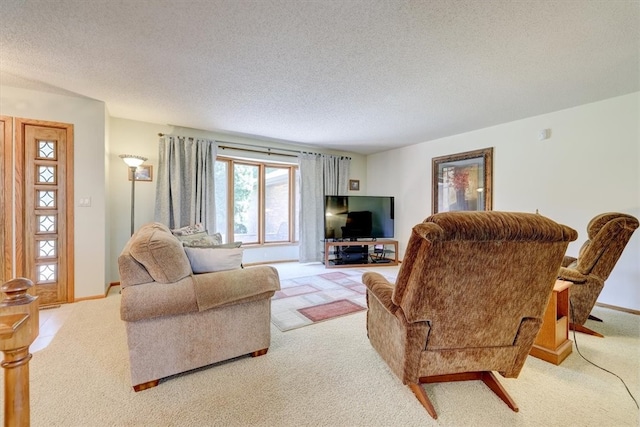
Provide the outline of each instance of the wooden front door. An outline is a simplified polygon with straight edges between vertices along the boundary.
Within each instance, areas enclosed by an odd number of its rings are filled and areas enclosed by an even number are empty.
[[[27,277],[32,281],[41,306],[74,301],[73,258],[73,125],[22,119],[16,119],[15,158],[15,238],[16,258],[15,276]]]

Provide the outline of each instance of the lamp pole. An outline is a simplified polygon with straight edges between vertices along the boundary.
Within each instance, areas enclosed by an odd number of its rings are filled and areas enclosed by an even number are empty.
[[[129,167],[131,175],[131,235],[133,235],[135,228],[134,223],[135,201],[135,189],[136,175],[135,173],[138,166],[139,166],[147,160],[147,158],[135,155],[130,155],[124,154],[119,156]]]
[[[131,165],[130,169],[132,177],[131,182],[132,182],[131,187],[131,237],[134,233],[134,224],[135,202],[135,190],[136,174],[135,174],[137,167]]]

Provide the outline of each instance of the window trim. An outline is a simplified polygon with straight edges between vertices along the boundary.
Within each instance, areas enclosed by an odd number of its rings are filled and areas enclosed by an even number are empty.
[[[271,162],[255,159],[251,159],[222,155],[217,155],[216,161],[227,162],[227,219],[226,230],[227,240],[233,241],[235,236],[234,223],[234,197],[235,191],[234,184],[234,167],[236,164],[241,165],[258,166],[258,241],[243,243],[243,246],[251,247],[268,246],[276,246],[297,244],[295,229],[298,225],[298,220],[295,216],[296,212],[295,199],[296,201],[296,177],[298,165],[293,163],[279,162]],[[288,233],[289,239],[280,241],[267,242],[265,232],[265,211],[266,201],[265,197],[266,181],[266,169],[270,167],[275,168],[288,169],[289,188],[288,191],[288,206],[289,226]],[[219,224],[216,228],[220,229]]]

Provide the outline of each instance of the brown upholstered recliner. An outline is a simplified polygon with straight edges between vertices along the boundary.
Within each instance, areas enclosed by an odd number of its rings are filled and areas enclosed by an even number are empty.
[[[621,255],[631,236],[640,224],[635,217],[622,213],[603,213],[593,218],[587,226],[588,239],[580,249],[578,257],[565,256],[559,274],[559,278],[575,283],[570,290],[572,310],[571,329],[602,337],[602,335],[584,326],[587,319],[601,320],[589,315],[606,281]]]
[[[368,272],[362,276],[367,288],[367,329],[370,342],[396,375],[409,386],[432,417],[437,418],[436,412],[420,383],[478,379],[484,382],[516,412],[518,407],[498,382],[492,371],[496,371],[505,377],[518,377],[538,333],[568,242],[577,239],[577,231],[537,214],[493,212],[452,212],[435,214],[414,228],[394,287],[380,274]]]

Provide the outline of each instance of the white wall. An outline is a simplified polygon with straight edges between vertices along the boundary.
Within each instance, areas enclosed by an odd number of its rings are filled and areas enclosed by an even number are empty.
[[[594,103],[415,145],[369,156],[367,160],[368,189],[376,188],[375,194],[396,195],[396,235],[400,243],[402,255],[407,244],[412,226],[421,221],[431,213],[432,174],[431,163],[433,157],[489,147],[494,147],[493,192],[493,210],[538,212],[578,231],[578,240],[570,245],[568,253],[575,256],[586,237],[586,227],[590,219],[600,213],[610,211],[626,212],[640,219],[640,92]],[[608,280],[599,298],[599,302],[640,311],[640,231],[636,231]],[[540,142],[537,137],[540,130],[551,128],[551,138]]]
[[[105,209],[106,194],[105,183],[104,141],[105,137],[105,103],[91,99],[5,86],[0,86],[0,114],[9,116],[74,124],[74,206],[75,298],[83,298],[103,295],[108,282],[106,278]],[[79,207],[79,197],[91,197],[91,207]]]
[[[147,164],[153,165],[153,182],[136,182],[135,193],[135,228],[154,220],[154,213],[156,177],[156,170],[158,163],[158,133],[204,138],[258,145],[274,148],[301,149],[298,147],[275,141],[265,141],[228,135],[200,130],[142,122],[112,117],[110,121],[110,133],[108,155],[110,166],[108,184],[110,189],[108,198],[109,218],[108,232],[110,237],[110,245],[108,251],[111,259],[108,274],[111,281],[118,281],[117,257],[130,236],[130,205],[131,183],[127,178],[127,167],[118,156],[122,154],[140,155],[148,158]],[[245,247],[243,259],[244,264],[294,260],[298,260],[298,246],[296,244],[253,247]],[[311,149],[305,146],[305,150],[352,157],[350,177],[361,180],[361,187],[366,181],[366,157],[342,152]],[[218,154],[241,155],[264,160],[293,162],[293,158],[253,154],[237,151],[220,150]],[[352,194],[363,194],[363,187],[360,191]]]

